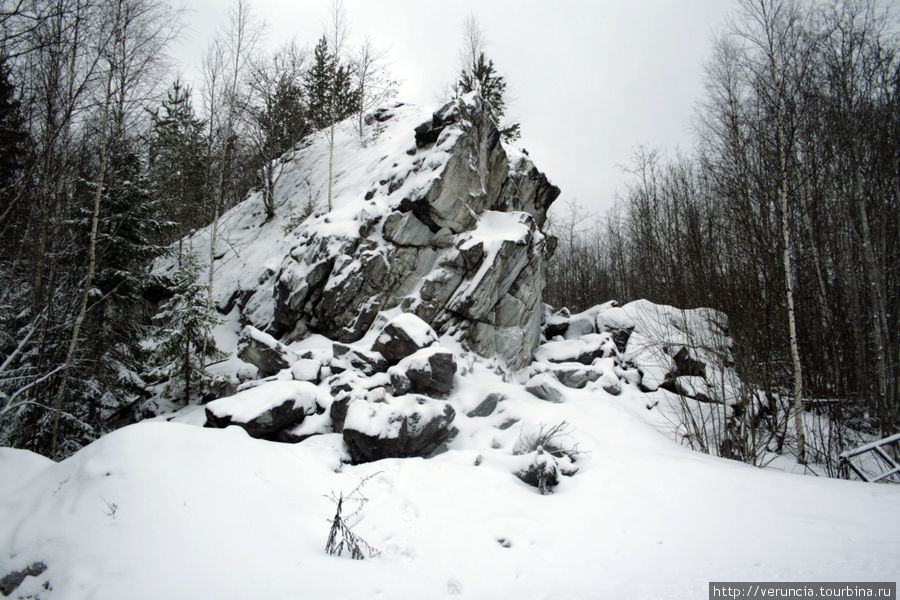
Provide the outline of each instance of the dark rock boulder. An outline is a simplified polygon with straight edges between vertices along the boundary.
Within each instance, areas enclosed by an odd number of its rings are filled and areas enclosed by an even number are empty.
[[[417,147],[420,148],[436,143],[444,129],[449,125],[460,121],[460,109],[455,101],[451,101],[433,113],[432,119],[420,125],[415,128],[415,142]]]
[[[267,377],[273,375],[290,366],[299,357],[270,335],[260,331],[251,325],[246,325],[241,332],[238,344],[238,358],[257,367],[259,377]]]
[[[585,387],[588,382],[597,381],[602,375],[602,371],[595,368],[584,366],[580,363],[564,363],[552,368],[553,373],[561,384],[570,388],[581,389]]]
[[[543,400],[555,403],[559,403],[563,401],[564,397],[562,393],[555,384],[555,379],[548,373],[540,373],[530,378],[525,387],[526,391]]]
[[[307,381],[318,384],[321,379],[321,363],[315,359],[301,358],[291,364],[291,374],[293,379],[297,381]]]
[[[343,437],[353,462],[357,464],[388,458],[397,458],[428,455],[441,445],[452,433],[451,424],[455,416],[453,408],[446,402],[409,395],[378,403],[357,399],[349,403],[343,426]]]
[[[542,495],[550,494],[559,483],[561,475],[572,476],[578,471],[578,467],[574,464],[568,456],[557,457],[538,446],[536,450],[524,456],[525,466],[514,473],[518,478],[529,485],[536,487]]]
[[[401,313],[389,322],[376,339],[372,347],[373,351],[380,353],[390,364],[396,364],[402,359],[436,342],[438,338],[433,329],[419,317],[411,313]]]
[[[466,417],[486,417],[491,415],[496,409],[500,401],[501,402],[507,398],[502,394],[493,392],[489,394],[473,409],[466,413]]]
[[[395,395],[414,393],[440,397],[448,395],[453,390],[453,381],[457,366],[453,354],[437,347],[433,346],[421,350],[403,359],[395,366],[390,368],[388,372]]]
[[[280,431],[302,422],[307,415],[316,414],[319,410],[319,400],[321,392],[313,383],[296,381],[270,381],[230,396],[216,400],[206,405],[205,409],[208,427],[224,428],[230,425],[236,425],[246,430],[251,437],[264,438],[276,435]]]
[[[687,347],[681,347],[673,356],[676,367],[676,372],[678,376],[689,376],[706,377],[706,364],[699,360],[695,359],[690,351]]]
[[[538,347],[534,354],[535,360],[550,363],[578,362],[585,365],[591,365],[596,358],[605,358],[616,354],[616,347],[609,333],[604,332],[599,334],[587,334],[573,340],[549,341]]]
[[[379,352],[371,352],[358,348],[352,348],[344,344],[333,343],[333,359],[331,363],[331,369],[333,373],[340,373],[348,369],[354,369],[368,376],[381,372],[385,372],[389,365],[387,361]]]
[[[44,573],[47,569],[47,565],[42,561],[37,561],[18,571],[13,571],[0,578],[0,592],[5,597],[11,595],[28,576],[37,577]]]
[[[563,336],[568,329],[570,316],[568,309],[562,308],[551,316],[549,318],[544,326],[544,334],[547,340],[550,340],[558,336]]]

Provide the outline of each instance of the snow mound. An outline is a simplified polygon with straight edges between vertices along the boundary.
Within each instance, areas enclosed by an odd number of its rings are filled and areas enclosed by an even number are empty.
[[[649,423],[638,392],[631,387],[614,399],[595,389],[569,390],[566,403],[552,405],[529,395],[476,362],[450,403],[498,390],[506,395],[504,415],[522,417],[525,433],[542,423],[569,421],[580,448],[589,452],[573,477],[561,477],[555,493],[546,497],[514,475],[537,457],[511,454],[519,429],[483,428],[495,419],[456,417],[460,430],[447,451],[430,459],[385,459],[371,464],[349,465],[340,435],[318,435],[294,445],[252,439],[238,428],[219,430],[162,422],[143,423],[118,430],[58,464],[18,449],[0,451],[0,472],[8,483],[0,492],[0,576],[43,560],[48,570],[23,581],[13,596],[53,598],[107,598],[156,599],[296,597],[348,599],[381,596],[400,599],[443,596],[454,590],[466,597],[693,598],[705,596],[709,580],[893,580],[900,557],[897,487],[793,476],[694,453],[661,437]],[[328,556],[323,549],[335,507],[327,496],[345,494],[346,515],[358,508],[346,496],[355,489],[369,500],[351,522],[355,533],[382,552],[380,557],[359,562]],[[360,417],[360,427],[371,423],[368,411]]]

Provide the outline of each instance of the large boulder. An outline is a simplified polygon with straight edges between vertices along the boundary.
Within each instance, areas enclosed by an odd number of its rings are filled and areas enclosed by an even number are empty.
[[[451,352],[441,349],[438,345],[423,349],[403,359],[395,366],[388,370],[394,394],[398,395],[413,393],[442,397],[447,395],[453,390],[453,381],[457,367],[454,356]]]
[[[267,438],[302,422],[307,415],[315,414],[329,402],[322,397],[323,392],[312,383],[303,381],[284,380],[286,381],[269,381],[233,395],[210,402],[205,407],[208,427],[224,428],[230,425],[236,425],[246,430],[250,436],[258,438]]]
[[[339,373],[349,369],[354,369],[366,375],[372,375],[377,373],[386,371],[389,365],[387,361],[379,352],[370,352],[359,348],[355,348],[339,343],[333,343],[333,358],[330,365],[332,372]]]
[[[505,395],[495,392],[490,393],[472,409],[466,413],[466,417],[486,417],[492,415],[500,402],[506,399]]]
[[[455,416],[454,410],[448,403],[413,395],[407,395],[380,402],[372,402],[360,399],[351,400],[347,409],[343,424],[343,436],[353,463],[369,462],[385,458],[397,458],[428,455],[450,437],[452,431],[450,426]]]
[[[270,335],[261,331],[250,325],[246,325],[240,333],[238,345],[238,358],[257,367],[258,374],[261,378],[273,375],[286,368],[290,367],[293,362],[298,360],[298,356]]]
[[[579,389],[584,388],[590,382],[597,381],[603,374],[603,370],[592,367],[585,366],[580,363],[563,363],[561,364],[552,366],[551,370],[559,382],[565,386],[571,388]]]
[[[379,352],[390,364],[396,364],[402,359],[413,354],[419,350],[427,347],[437,341],[437,336],[433,329],[419,317],[410,313],[402,313],[390,321],[384,328],[375,341],[372,348],[374,352]]]
[[[608,332],[598,334],[594,333],[583,335],[576,339],[556,340],[544,343],[534,353],[535,360],[548,363],[560,363],[577,362],[589,366],[595,359],[608,357],[614,355],[617,350],[615,343]]]

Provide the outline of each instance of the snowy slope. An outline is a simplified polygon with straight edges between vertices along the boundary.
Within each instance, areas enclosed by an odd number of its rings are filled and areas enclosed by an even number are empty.
[[[660,436],[644,406],[646,396],[630,385],[616,398],[591,385],[582,390],[566,390],[566,401],[557,405],[539,400],[491,371],[489,364],[475,359],[449,401],[459,408],[456,423],[460,430],[449,451],[429,459],[391,459],[355,466],[342,464],[342,440],[334,433],[293,445],[251,439],[236,426],[216,431],[179,423],[146,422],[116,431],[59,464],[20,450],[0,450],[0,473],[7,484],[0,494],[0,575],[42,560],[49,568],[40,576],[27,578],[15,594],[46,598],[425,598],[455,596],[474,598],[704,598],[709,580],[893,580],[900,566],[900,488],[796,476],[693,453]],[[512,475],[522,459],[510,453],[520,434],[563,419],[574,425],[571,441],[587,452],[575,477],[564,478],[554,494],[544,497]],[[362,491],[368,498],[354,529],[383,554],[361,562],[325,555],[324,546],[334,505],[325,495],[349,492],[370,476]],[[493,416],[467,418],[464,412],[491,390],[507,396]],[[496,427],[512,417],[522,420],[504,431]]]
[[[306,137],[297,148],[278,159],[273,193],[276,209],[274,218],[267,221],[261,192],[256,192],[223,215],[218,225],[215,268],[215,300],[218,307],[225,307],[234,290],[252,290],[278,270],[285,256],[298,241],[297,232],[287,227],[310,198],[318,207],[312,228],[324,235],[358,237],[360,212],[385,213],[407,193],[427,185],[430,180],[410,179],[389,199],[386,194],[376,194],[365,207],[361,201],[375,181],[389,180],[397,173],[409,168],[414,160],[405,150],[415,146],[412,134],[414,128],[431,116],[430,110],[411,105],[399,105],[392,109],[392,117],[387,126],[376,128],[369,128],[367,144],[363,146],[357,133],[346,121],[335,129],[333,209],[327,216],[329,143],[325,130]],[[185,243],[203,264],[209,265],[209,244],[212,227],[208,225],[185,239]],[[158,272],[172,271],[177,265],[177,256],[159,261],[156,266]],[[271,320],[271,306],[258,309],[269,312],[258,315],[260,321]],[[432,159],[436,168],[445,157],[436,151]],[[402,166],[392,159],[403,160]]]

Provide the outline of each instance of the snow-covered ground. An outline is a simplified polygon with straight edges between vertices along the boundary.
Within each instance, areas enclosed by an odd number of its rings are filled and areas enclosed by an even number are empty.
[[[42,575],[26,578],[13,595],[48,599],[115,598],[416,598],[705,598],[709,580],[893,580],[900,571],[900,488],[796,475],[697,454],[662,435],[659,412],[646,410],[647,396],[629,384],[615,398],[590,383],[584,390],[566,389],[564,403],[543,402],[494,372],[489,362],[470,359],[449,401],[456,408],[459,433],[446,452],[431,458],[390,459],[354,466],[342,464],[343,442],[339,434],[318,435],[296,445],[252,439],[240,428],[206,429],[188,423],[202,423],[202,410],[184,413],[172,421],[145,422],[113,432],[59,464],[21,450],[0,449],[0,576],[41,560],[48,567]],[[512,475],[522,462],[511,450],[521,435],[564,420],[572,425],[569,442],[589,453],[578,459],[579,473],[563,479],[554,494],[544,496]],[[369,499],[353,522],[355,531],[382,554],[362,561],[326,555],[324,548],[335,506],[327,496],[350,492],[368,477],[360,492]],[[490,391],[507,395],[489,417],[465,416]],[[498,427],[513,419],[520,421],[504,430]]]

